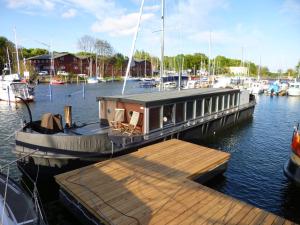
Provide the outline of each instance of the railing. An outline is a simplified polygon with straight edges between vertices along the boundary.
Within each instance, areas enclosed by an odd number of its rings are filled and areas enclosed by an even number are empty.
[[[211,115],[196,118],[183,122],[183,123],[171,125],[167,127],[158,129],[150,133],[146,134],[137,135],[137,136],[141,137],[143,141],[142,144],[146,144],[147,142],[151,142],[159,139],[177,134],[186,130],[189,129],[193,128],[210,121],[215,120],[234,113],[251,107],[255,105],[256,104],[255,100],[248,103],[224,110],[210,114]],[[123,140],[123,148],[131,147],[132,145],[137,144],[141,144],[141,142],[134,141],[134,136],[121,136],[127,140]]]

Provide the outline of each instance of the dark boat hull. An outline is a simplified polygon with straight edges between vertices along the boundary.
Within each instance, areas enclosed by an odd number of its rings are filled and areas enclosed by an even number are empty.
[[[292,152],[290,159],[288,161],[284,166],[284,171],[287,177],[299,184],[300,184],[300,157],[295,154]]]

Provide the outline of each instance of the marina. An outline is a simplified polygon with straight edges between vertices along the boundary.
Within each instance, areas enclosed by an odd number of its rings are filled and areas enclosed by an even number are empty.
[[[256,0],[239,2],[225,1],[175,1],[171,3],[164,0],[130,2],[126,0],[96,1],[8,1],[2,7],[5,20],[1,20],[0,53],[0,193],[1,225],[71,225],[191,224],[300,224],[300,133],[299,129],[300,89],[299,30],[295,29],[300,5],[297,1],[261,2]],[[21,40],[17,40],[17,25],[20,29]],[[280,28],[281,35],[274,35],[275,28]]]
[[[257,103],[253,117],[253,121],[246,121],[231,128],[227,128],[225,132],[220,131],[202,141],[191,137],[191,141],[198,144],[215,148],[231,153],[231,159],[228,165],[228,169],[224,174],[226,178],[218,178],[207,185],[212,188],[258,207],[294,221],[299,221],[297,216],[298,202],[292,199],[297,199],[298,193],[297,187],[292,184],[288,180],[283,174],[283,166],[289,158],[291,129],[297,120],[295,116],[298,109],[297,102],[300,100],[296,97],[271,97],[262,95],[255,98]],[[95,100],[97,96],[113,92],[118,93],[122,84],[117,82],[115,83],[100,83],[95,85],[87,86],[86,91],[85,99],[82,98],[81,85],[68,85],[67,87],[59,86],[53,87],[53,92],[52,101],[47,95],[49,90],[47,85],[39,85],[36,89],[36,101],[40,104],[29,104],[32,110],[33,120],[39,119],[45,112],[54,111],[63,115],[64,104],[68,103],[73,105],[73,121],[83,121],[87,123],[94,122],[93,118],[98,117],[99,113],[98,109],[95,105]],[[1,107],[2,111],[1,118],[9,122],[12,125],[6,127],[1,134],[2,140],[8,140],[8,143],[14,144],[14,137],[8,135],[13,130],[7,130],[11,127],[19,127],[19,119],[22,114],[23,118],[28,119],[28,115],[25,108],[21,105],[16,110],[10,111],[10,115],[5,113],[9,109],[7,103],[2,102]],[[152,90],[139,88],[138,83],[133,82],[129,84],[131,94]],[[286,115],[290,122],[284,124],[281,118],[283,114],[271,114],[271,112],[287,109]],[[282,138],[278,139],[273,139],[277,132],[277,128],[271,125],[275,122],[280,127],[288,132],[281,132]],[[4,145],[4,152],[7,158],[15,158],[12,154],[10,145]],[[43,192],[47,190],[41,189],[45,207],[47,207],[49,201],[53,201]],[[19,173],[12,167],[12,175],[18,179]],[[87,106],[88,110],[83,112],[81,108],[82,103]],[[72,216],[65,213],[66,219],[72,221]],[[281,203],[287,199],[288,202],[282,208]],[[236,185],[244,187],[239,189],[234,188]],[[269,196],[270,188],[274,194]],[[52,220],[55,218],[51,217],[48,219]],[[270,148],[271,142],[273,147]],[[244,162],[241,166],[240,162]]]
[[[227,223],[248,224],[270,224],[279,222],[289,224],[290,222],[274,215],[221,194],[193,181],[196,177],[204,183],[204,176],[210,173],[222,172],[225,168],[229,158],[229,154],[178,140],[169,140],[140,149],[136,152],[77,170],[56,176],[55,178],[61,188],[60,195],[64,203],[70,208],[74,210],[76,215],[83,218],[92,224],[135,224],[186,224],[214,223],[223,224]],[[81,213],[84,209],[88,213]]]

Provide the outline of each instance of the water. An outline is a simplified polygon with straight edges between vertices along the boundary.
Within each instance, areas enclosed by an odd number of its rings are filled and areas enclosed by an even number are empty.
[[[211,181],[207,185],[222,192],[279,215],[300,223],[300,188],[291,183],[283,174],[283,165],[288,160],[290,152],[290,144],[293,127],[300,120],[298,112],[300,112],[300,98],[294,97],[279,97],[259,96],[253,119],[238,125],[225,132],[218,133],[204,142],[194,141],[194,142],[216,148],[231,153],[231,157],[227,171],[223,176]],[[49,85],[39,85],[36,89],[36,101],[30,104],[34,120],[40,118],[43,113],[48,112],[63,114],[63,106],[72,104],[73,122],[93,122],[98,120],[98,105],[96,101],[96,96],[121,94],[122,82],[102,84],[89,84],[85,86],[85,99],[83,99],[83,85],[52,86],[52,101],[49,99]],[[21,120],[28,119],[28,115],[24,106],[9,105],[5,102],[0,102],[0,149],[1,165],[5,164],[4,160],[12,160],[16,157],[10,152],[14,141],[14,131],[21,126]],[[50,193],[48,183],[41,186],[40,191],[50,224],[74,224],[78,223],[57,200],[57,195],[55,188],[51,189],[52,196]],[[157,89],[145,89],[139,88],[137,82],[128,82],[127,93],[134,93],[155,91]],[[14,165],[10,171],[13,178],[18,179],[20,174]]]

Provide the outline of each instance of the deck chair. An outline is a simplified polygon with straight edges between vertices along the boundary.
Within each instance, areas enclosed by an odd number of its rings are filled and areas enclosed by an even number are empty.
[[[112,125],[113,130],[117,130],[121,131],[122,127],[122,122],[124,122],[124,119],[125,109],[116,108],[115,111],[114,120],[112,121],[110,121],[111,127]]]
[[[124,127],[124,131],[123,133],[125,134],[132,135],[134,132],[136,130],[140,115],[140,113],[135,111],[133,111],[131,118],[129,123],[122,123],[123,129]]]

